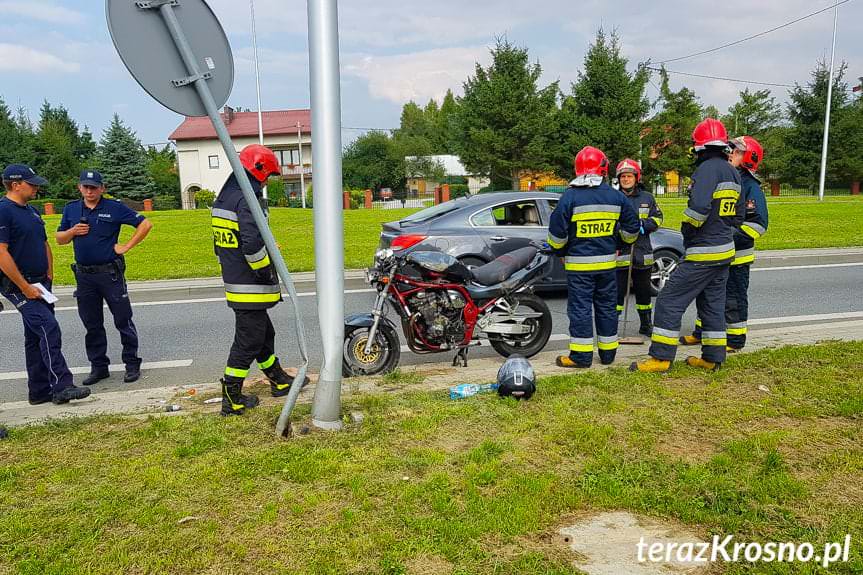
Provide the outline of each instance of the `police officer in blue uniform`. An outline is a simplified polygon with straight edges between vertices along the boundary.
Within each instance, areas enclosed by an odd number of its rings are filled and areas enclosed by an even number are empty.
[[[727,340],[725,315],[726,289],[730,265],[735,255],[734,232],[742,224],[744,214],[740,175],[728,160],[728,137],[724,126],[719,120],[707,118],[696,126],[693,135],[697,166],[693,174],[688,203],[681,226],[685,250],[684,258],[657,298],[649,359],[629,366],[632,371],[649,372],[667,371],[675,357],[679,341],[682,316],[693,299],[703,324],[701,357],[688,357],[686,363],[691,366],[714,371],[725,361]]]
[[[104,326],[103,303],[107,303],[114,319],[114,324],[120,335],[123,349],[122,358],[125,365],[124,382],[130,383],[139,380],[141,360],[138,355],[139,338],[134,323],[124,274],[125,270],[124,254],[143,241],[152,228],[152,223],[120,202],[104,198],[105,187],[100,172],[85,169],[80,176],[78,189],[83,199],[66,204],[56,236],[58,245],[73,243],[76,262],[73,266],[77,284],[76,296],[79,315],[86,329],[85,343],[88,360],[91,364],[91,372],[82,384],[90,385],[109,377],[109,359],[107,355],[107,338]],[[119,245],[118,240],[122,224],[135,227],[135,232],[128,242]]]
[[[35,284],[40,283],[50,291],[53,275],[53,256],[47,241],[44,222],[36,210],[27,204],[47,182],[26,165],[12,163],[3,170],[2,181],[6,194],[0,201],[0,288],[0,292],[21,314],[25,332],[25,353],[30,404],[35,405],[50,401],[60,404],[90,396],[90,389],[74,387],[71,374],[62,352],[61,330],[54,315],[54,308],[40,297],[41,290]]]
[[[568,355],[559,356],[556,361],[557,366],[571,368],[588,368],[592,364],[594,344],[594,320],[598,339],[597,346],[601,363],[607,365],[614,361],[618,347],[616,298],[617,235],[627,244],[632,244],[638,238],[640,227],[637,213],[625,196],[604,182],[610,165],[604,153],[595,147],[586,146],[575,157],[575,178],[563,194],[550,218],[548,244],[565,256],[565,267],[568,285],[568,313],[570,324],[570,350]]]

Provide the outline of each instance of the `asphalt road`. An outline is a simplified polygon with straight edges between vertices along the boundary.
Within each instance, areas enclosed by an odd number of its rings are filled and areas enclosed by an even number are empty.
[[[233,333],[233,315],[225,305],[219,287],[197,287],[169,290],[143,290],[132,293],[136,324],[142,339],[141,354],[146,363],[156,363],[152,369],[145,369],[143,380],[131,385],[123,384],[121,372],[93,387],[94,392],[214,382],[222,372]],[[752,275],[750,321],[752,330],[784,324],[841,321],[843,317],[828,314],[850,314],[863,318],[863,249],[852,253],[822,251],[812,254],[774,252],[768,256],[760,256]],[[0,314],[0,402],[26,399],[26,379],[23,375],[23,329],[18,313],[8,307]],[[57,314],[63,330],[64,352],[73,372],[83,374],[89,370],[83,346],[84,332],[68,289],[57,305]],[[310,372],[318,372],[321,362],[315,284],[307,281],[297,284],[311,358]],[[297,365],[298,357],[290,304],[286,302],[272,311],[278,334],[277,350],[285,366]],[[554,327],[549,349],[566,349],[568,338],[565,293],[544,294],[552,312]],[[369,311],[374,296],[361,279],[346,280],[345,314]],[[450,361],[451,354],[418,356],[403,351],[402,365]],[[110,325],[110,314],[106,313],[109,337],[109,356],[118,364],[120,357],[119,337]],[[491,357],[496,353],[487,345],[471,349],[471,356]],[[692,326],[695,311],[692,305],[684,321],[684,326]],[[77,382],[85,375],[76,375]]]

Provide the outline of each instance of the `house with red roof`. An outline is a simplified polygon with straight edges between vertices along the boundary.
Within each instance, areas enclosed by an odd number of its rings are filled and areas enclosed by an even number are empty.
[[[209,117],[187,117],[168,138],[176,143],[179,173],[182,193],[182,205],[184,209],[194,209],[194,194],[204,188],[217,194],[232,171]],[[262,112],[264,144],[275,152],[280,161],[282,177],[286,185],[285,196],[301,197],[303,184],[307,190],[312,181],[312,140],[311,111],[307,109],[266,111]],[[259,143],[258,112],[239,112],[226,106],[221,114],[235,147],[238,152],[248,145]]]

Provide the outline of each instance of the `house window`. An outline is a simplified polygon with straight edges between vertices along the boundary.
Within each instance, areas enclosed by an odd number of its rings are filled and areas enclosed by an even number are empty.
[[[208,156],[209,164],[209,168],[212,169],[218,169],[219,167],[219,156],[217,155],[210,155],[212,156]]]
[[[298,149],[291,149],[287,150],[280,150],[276,152],[280,162],[280,165],[284,166],[291,165],[298,165],[300,162]]]

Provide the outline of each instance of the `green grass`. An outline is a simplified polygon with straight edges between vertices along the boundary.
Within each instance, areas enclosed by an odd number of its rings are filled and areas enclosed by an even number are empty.
[[[141,280],[209,277],[219,275],[219,269],[214,255],[209,210],[184,211],[151,212],[146,216],[155,224],[150,236],[127,256],[127,280]],[[314,239],[312,210],[275,208],[271,210],[271,227],[291,273],[314,270]],[[347,270],[370,266],[379,240],[382,223],[400,219],[415,211],[409,210],[353,210],[345,212],[344,226],[345,230],[344,255]],[[59,216],[49,216],[45,218],[55,258],[55,284],[64,285],[75,283],[69,266],[73,260],[73,249],[71,245],[61,246],[54,245],[53,234],[59,223]],[[131,228],[124,227],[121,242],[131,236]]]
[[[280,441],[271,436],[278,409],[260,407],[241,419],[199,415],[141,420],[107,417],[61,422],[17,430],[0,447],[0,573],[38,574],[195,573],[262,574],[426,573],[547,575],[576,573],[568,553],[552,543],[552,535],[576,515],[621,509],[682,522],[702,537],[733,534],[738,541],[807,541],[818,545],[852,536],[851,562],[833,565],[829,573],[850,574],[863,571],[863,366],[863,342],[786,348],[733,357],[722,371],[710,375],[681,366],[662,376],[626,373],[623,369],[540,379],[537,395],[527,403],[485,395],[452,402],[441,392],[414,391],[350,396],[343,408],[365,410],[366,418],[361,428]],[[721,569],[729,575],[819,573],[815,566],[800,564],[732,564]]]
[[[806,248],[847,247],[863,245],[863,197],[826,198],[824,202],[818,202],[817,198],[807,197],[774,198],[768,196],[769,226],[768,233],[756,242],[756,249],[783,249]],[[664,226],[679,230],[683,210],[686,205],[686,199],[659,199],[659,203],[664,215]]]

